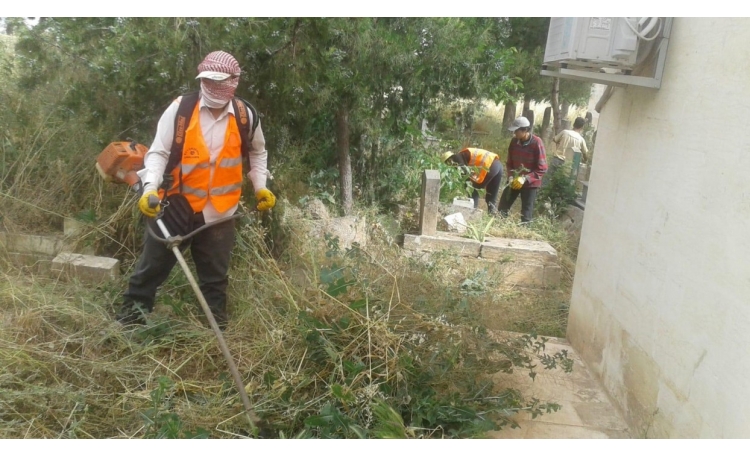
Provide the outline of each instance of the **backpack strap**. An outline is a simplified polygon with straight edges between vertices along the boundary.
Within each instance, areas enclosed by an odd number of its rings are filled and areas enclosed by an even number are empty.
[[[165,169],[165,174],[170,173],[181,160],[184,146],[185,133],[190,123],[195,106],[199,98],[199,92],[193,92],[188,94],[183,95],[176,114],[174,124],[174,134],[170,154],[167,165]]]
[[[200,92],[192,92],[182,96],[175,118],[174,125],[174,134],[170,154],[165,171],[165,175],[170,175],[173,169],[180,163],[182,156],[184,144],[185,132],[190,124],[191,118],[200,96]],[[235,115],[235,120],[237,124],[241,139],[241,149],[243,160],[246,163],[249,171],[249,151],[255,131],[259,123],[257,111],[250,103],[239,97],[234,97],[232,103]]]
[[[239,97],[234,97],[232,101],[235,117],[241,137],[241,151],[243,159],[247,166],[248,171],[250,169],[249,162],[249,151],[254,135],[256,129],[259,123],[257,111],[249,102]],[[252,117],[249,122],[248,116]]]

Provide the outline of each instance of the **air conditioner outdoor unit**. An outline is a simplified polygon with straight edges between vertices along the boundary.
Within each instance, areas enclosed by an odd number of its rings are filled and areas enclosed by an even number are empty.
[[[639,18],[607,17],[588,17],[586,18],[551,18],[543,65],[543,69],[552,68],[581,68],[602,70],[606,68],[622,71],[628,75],[635,65],[638,52],[639,36],[633,31],[650,26],[646,23],[639,23]]]

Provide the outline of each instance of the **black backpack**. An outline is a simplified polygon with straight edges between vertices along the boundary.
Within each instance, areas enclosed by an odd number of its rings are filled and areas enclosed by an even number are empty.
[[[165,171],[165,177],[170,174],[180,161],[182,157],[185,131],[190,124],[191,119],[195,106],[199,99],[200,94],[198,91],[183,95],[175,118],[174,131],[171,152]],[[259,123],[259,119],[256,109],[247,101],[239,97],[234,97],[231,102],[233,107],[237,124],[241,139],[241,151],[244,164],[249,171],[249,161],[248,156],[250,145],[254,136],[255,131]],[[248,110],[252,118],[252,126],[248,120]]]

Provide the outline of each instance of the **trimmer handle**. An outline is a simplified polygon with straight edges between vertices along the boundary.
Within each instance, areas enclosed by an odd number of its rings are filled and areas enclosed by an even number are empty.
[[[149,195],[148,200],[148,204],[150,208],[155,208],[159,205],[160,201],[159,197],[155,195]]]

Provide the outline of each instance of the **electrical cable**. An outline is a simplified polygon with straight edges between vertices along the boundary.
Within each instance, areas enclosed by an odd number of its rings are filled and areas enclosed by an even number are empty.
[[[630,19],[637,19],[635,18],[625,18],[625,22],[632,31],[640,38],[645,41],[651,41],[660,36],[662,28],[662,21],[658,18],[641,18],[638,22],[639,27],[644,23],[645,19],[650,19],[649,23],[646,26],[643,31],[639,32],[630,22]],[[658,29],[652,37],[647,37],[648,32],[651,31],[656,24],[658,24]]]

